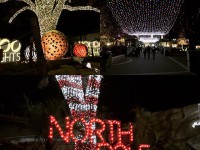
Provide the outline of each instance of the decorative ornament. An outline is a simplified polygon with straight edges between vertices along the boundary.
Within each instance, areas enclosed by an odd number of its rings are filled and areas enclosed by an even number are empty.
[[[82,44],[76,44],[74,47],[73,52],[76,57],[83,58],[87,56],[87,49],[86,45]]]
[[[45,58],[48,60],[54,60],[61,59],[66,53],[68,49],[68,45],[67,40],[64,34],[56,30],[52,30],[46,33],[42,36],[42,46]]]
[[[37,61],[37,55],[36,51],[35,44],[33,44],[32,56],[32,60],[35,61]],[[24,54],[27,61],[29,60],[30,54],[30,46],[28,46],[25,50],[25,54]]]

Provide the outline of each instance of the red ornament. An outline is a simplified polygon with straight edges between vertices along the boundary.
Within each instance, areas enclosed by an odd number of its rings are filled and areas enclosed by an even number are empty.
[[[46,33],[42,36],[42,46],[45,58],[48,60],[54,60],[61,59],[66,53],[68,49],[68,45],[67,40],[64,34],[56,30],[51,30],[53,31],[50,31]]]
[[[83,44],[76,44],[74,47],[73,52],[76,57],[83,58],[87,56],[87,47]]]

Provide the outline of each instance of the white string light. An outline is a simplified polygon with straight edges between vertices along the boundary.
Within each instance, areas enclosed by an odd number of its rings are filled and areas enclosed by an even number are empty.
[[[194,122],[192,125],[193,128],[198,127],[200,126],[200,102],[198,105],[198,119],[199,117],[198,121]]]
[[[183,0],[128,0],[114,0],[110,2],[109,1],[108,6],[112,12],[113,16],[114,16],[124,32],[130,35],[164,35],[168,33],[171,29],[173,26],[175,22],[181,7]]]
[[[73,7],[69,5],[65,5],[66,0],[35,0],[35,3],[34,3],[30,0],[20,0],[18,1],[22,1],[29,5],[30,6],[26,6],[19,10],[13,15],[9,21],[9,23],[13,23],[11,22],[21,13],[27,10],[30,10],[34,12],[38,18],[38,20],[40,28],[41,36],[48,31],[53,30],[55,30],[60,16],[62,11],[63,10],[65,9],[71,11],[80,11],[84,10],[85,11],[89,11],[100,12],[100,10],[91,6],[79,6]],[[0,0],[0,3],[4,3],[8,1],[9,0]]]
[[[152,37],[154,38],[150,37],[140,37],[139,40],[140,41],[144,43],[155,43],[159,41],[159,38],[157,37]]]
[[[67,102],[70,109],[71,115],[75,118],[79,117],[86,118],[88,124],[90,122],[90,118],[96,116],[98,100],[99,95],[100,91],[100,84],[102,77],[101,75],[89,75],[88,78],[87,85],[84,94],[82,76],[80,75],[57,75],[55,76],[58,82],[64,96]],[[88,149],[89,150],[96,150],[96,145],[95,147],[96,141],[97,141],[96,136],[92,136],[92,139],[93,143],[89,143],[89,141],[84,145],[82,144],[80,145],[76,143],[75,148],[75,150],[78,150],[84,148],[84,150]],[[83,135],[79,135],[75,138],[80,139],[81,139]],[[95,124],[93,124],[92,128],[95,129]]]

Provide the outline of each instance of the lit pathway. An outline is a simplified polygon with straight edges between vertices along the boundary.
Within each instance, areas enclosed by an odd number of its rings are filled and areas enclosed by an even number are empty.
[[[166,75],[164,74],[171,75],[195,75],[187,70],[187,67],[171,59],[167,56],[165,56],[162,54],[156,54],[156,57],[154,61],[152,58],[152,54],[150,59],[146,58],[145,60],[143,55],[143,53],[140,58],[133,57],[129,57],[129,59],[127,62],[113,65],[109,68],[108,68],[106,72],[102,73],[103,74],[108,75],[106,74],[113,75],[156,75]]]

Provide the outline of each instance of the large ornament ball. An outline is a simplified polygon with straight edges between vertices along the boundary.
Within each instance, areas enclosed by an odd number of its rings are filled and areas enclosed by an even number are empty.
[[[45,58],[48,60],[57,60],[62,58],[66,53],[68,49],[68,45],[67,40],[64,34],[56,30],[52,30],[46,33],[42,36],[42,46]]]
[[[76,44],[74,47],[73,52],[75,56],[79,58],[83,58],[87,56],[87,47],[83,44]]]

